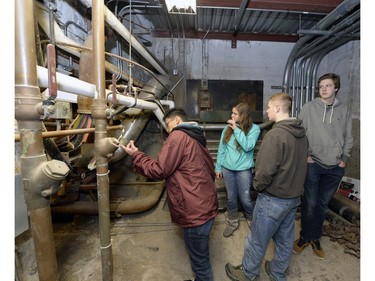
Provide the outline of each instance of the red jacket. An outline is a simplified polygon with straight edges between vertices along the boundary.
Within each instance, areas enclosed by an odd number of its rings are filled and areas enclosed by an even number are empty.
[[[180,130],[173,130],[166,140],[157,156],[156,160],[151,158],[144,153],[139,151],[132,154],[133,166],[136,171],[151,179],[158,180],[166,179],[167,200],[170,211],[172,222],[181,227],[191,227],[201,225],[217,215],[218,203],[215,182],[214,162],[207,148],[203,146],[195,139],[186,133]]]

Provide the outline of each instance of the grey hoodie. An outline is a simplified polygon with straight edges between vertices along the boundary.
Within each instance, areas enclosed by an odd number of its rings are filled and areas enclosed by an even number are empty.
[[[264,192],[270,195],[282,198],[294,198],[303,195],[303,185],[305,178],[307,167],[306,161],[308,148],[308,143],[304,128],[301,125],[301,121],[291,117],[290,119],[282,120],[275,123],[270,131],[267,132],[263,139],[256,159],[255,172],[255,176],[253,182],[254,188],[259,192]]]
[[[306,130],[306,134],[309,141],[309,156],[320,165],[325,168],[331,168],[337,166],[341,161],[348,162],[353,144],[352,127],[352,118],[347,106],[341,103],[339,100],[335,99],[333,105],[328,106],[321,101],[319,97],[305,104],[302,108],[299,117],[302,121],[302,125]]]

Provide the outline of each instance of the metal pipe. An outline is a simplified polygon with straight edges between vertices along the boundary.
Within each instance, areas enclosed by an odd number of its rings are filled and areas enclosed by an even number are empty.
[[[106,91],[105,76],[105,51],[103,42],[105,42],[104,25],[104,5],[103,0],[94,0],[92,9],[93,35],[93,47],[94,73],[96,88],[98,92],[92,106],[91,112],[95,122],[95,139],[94,144],[95,148],[96,170],[97,183],[99,228],[101,255],[102,275],[102,281],[113,281],[113,263],[112,248],[110,232],[110,217],[109,194],[109,180],[108,157],[103,155],[99,152],[101,145],[103,139],[107,138],[107,122],[106,115],[107,107],[105,89]]]
[[[360,4],[360,0],[346,0],[338,6],[328,15],[323,19],[316,24],[312,29],[319,30],[324,30],[340,18],[342,18],[345,14],[350,13],[351,10]],[[303,47],[311,41],[315,36],[313,35],[307,35],[302,37],[297,41],[292,50],[288,58],[284,72],[283,79],[283,91],[287,92],[290,84],[290,74],[294,63],[296,59],[301,56],[300,51]]]
[[[20,133],[20,138],[22,150],[21,161],[21,172],[23,180],[25,199],[30,220],[31,232],[34,244],[38,268],[39,280],[44,281],[59,280],[57,266],[56,252],[54,244],[54,240],[49,200],[45,198],[41,195],[41,189],[44,188],[43,183],[39,183],[35,181],[35,169],[47,161],[44,151],[43,142],[41,135],[43,127],[40,118],[42,101],[37,81],[35,32],[33,18],[33,5],[34,1],[26,0],[16,0],[15,7],[16,12],[15,27],[15,115]]]
[[[152,93],[157,94],[158,99],[162,97],[161,91],[164,87],[155,81],[157,80],[153,78],[149,81],[149,84],[144,87],[144,95],[140,94],[138,99],[129,96],[117,95],[118,103],[126,106],[152,110],[161,123],[166,128],[163,118],[163,113],[156,103],[143,100],[142,98],[151,98],[155,100],[153,96],[147,93]],[[59,73],[57,73],[56,77],[59,90],[66,92],[65,95],[66,99],[74,100],[74,95],[80,95],[93,98],[98,94],[94,85],[89,83],[67,75]],[[37,67],[38,73],[38,79],[40,87],[48,87],[48,69],[39,66]],[[170,84],[165,76],[157,78],[162,81],[163,85]],[[107,100],[112,101],[112,95],[109,95]],[[106,93],[112,93],[108,90],[105,90]],[[59,99],[59,91],[58,91],[57,99]]]
[[[130,44],[131,44],[138,53],[145,59],[157,70],[159,74],[166,75],[167,71],[164,68],[153,56],[126,28],[109,9],[105,6],[103,6],[104,16],[105,14],[105,20],[110,26]],[[85,0],[84,3],[89,5],[93,1],[89,0]]]
[[[142,186],[147,185],[147,189],[151,189],[148,195],[145,197],[132,198],[110,202],[110,212],[118,214],[133,214],[143,212],[148,210],[155,206],[159,200],[161,196],[165,186],[165,182],[139,182],[135,183],[127,183],[124,187],[128,187],[131,185],[135,185]],[[65,205],[52,206],[51,209],[54,214],[73,214],[90,215],[94,215],[98,214],[98,206],[97,202],[85,201],[87,202],[80,201],[76,201],[71,204]]]
[[[55,40],[57,45],[62,49],[73,55],[78,58],[81,58],[81,53],[76,49],[86,49],[78,43],[66,36],[65,36],[64,32],[57,23],[58,22],[54,21]],[[38,22],[40,26],[47,35],[50,29],[48,13],[43,5],[43,4],[35,2],[37,6],[37,14]],[[120,73],[124,80],[128,80],[129,78],[127,74],[120,71],[117,67],[110,63],[106,61],[105,64],[108,72],[116,74]],[[141,82],[134,78],[134,84],[138,86],[143,86],[142,82]]]
[[[84,129],[69,129],[65,130],[49,131],[43,131],[42,134],[42,138],[48,138],[65,136],[72,135],[77,135],[82,134],[91,133],[95,132],[95,128],[86,128]],[[120,130],[124,127],[121,125],[117,125],[115,126],[109,126],[108,125],[107,130]],[[15,142],[16,142],[20,141],[20,134],[15,134]]]

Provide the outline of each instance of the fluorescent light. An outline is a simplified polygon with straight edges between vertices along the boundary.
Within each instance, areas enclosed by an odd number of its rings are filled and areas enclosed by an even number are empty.
[[[196,14],[196,0],[165,0],[166,6],[167,4],[167,9],[169,13],[184,14]]]

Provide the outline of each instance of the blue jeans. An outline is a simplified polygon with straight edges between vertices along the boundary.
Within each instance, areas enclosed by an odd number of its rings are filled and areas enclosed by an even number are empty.
[[[251,202],[250,191],[253,177],[252,173],[252,169],[245,170],[241,171],[233,171],[223,168],[222,173],[223,171],[223,177],[227,193],[227,212],[238,212],[238,198],[246,215],[250,215],[253,213],[254,205],[252,201]]]
[[[345,173],[345,169],[338,166],[328,169],[322,167],[315,163],[308,163],[307,172],[304,187],[304,194],[302,203],[301,224],[301,229],[300,236],[304,238],[307,242],[319,240],[322,235],[322,227],[328,211],[328,206],[329,202],[338,188],[340,182]]]
[[[210,262],[209,249],[209,236],[215,219],[211,219],[202,225],[197,227],[183,228],[185,245],[186,245],[189,255],[192,269],[195,275],[196,281],[213,281],[213,275],[211,266]]]
[[[286,271],[290,263],[294,240],[295,215],[298,207],[301,201],[300,197],[287,199],[275,197],[259,193],[257,199],[250,228],[251,230],[245,239],[244,254],[242,262],[244,274],[251,280],[260,274],[260,268],[270,240],[273,239],[275,247],[275,252],[274,257],[270,262],[271,274],[277,281],[286,280]]]

